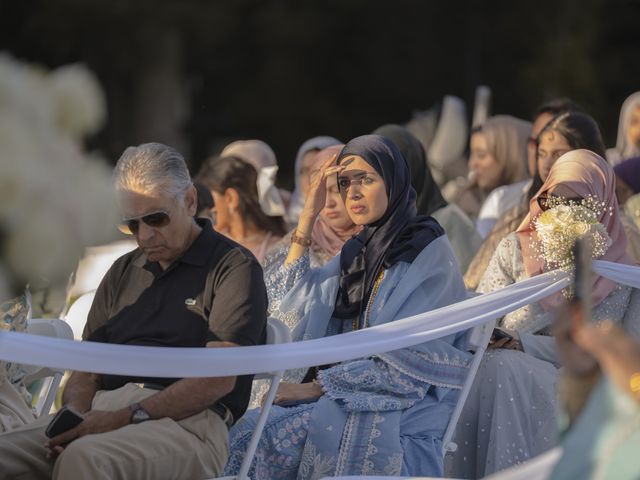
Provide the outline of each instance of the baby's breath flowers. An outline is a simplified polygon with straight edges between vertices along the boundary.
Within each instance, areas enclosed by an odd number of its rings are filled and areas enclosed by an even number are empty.
[[[578,202],[560,197],[547,197],[547,209],[533,221],[537,235],[532,240],[532,249],[545,264],[545,270],[553,270],[557,269],[573,274],[575,263],[573,247],[578,238],[584,236],[588,237],[591,250],[591,258],[596,259],[603,256],[612,243],[605,227],[599,220],[604,214],[611,213],[605,211],[605,204],[594,197],[588,197]],[[565,296],[572,296],[571,291],[565,291]]]

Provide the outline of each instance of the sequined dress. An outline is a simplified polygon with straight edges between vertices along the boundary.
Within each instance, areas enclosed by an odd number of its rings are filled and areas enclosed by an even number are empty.
[[[554,313],[545,311],[540,304],[534,303],[506,315],[498,321],[498,327],[518,332],[525,352],[501,349],[488,351],[483,359],[458,424],[455,441],[458,445],[458,451],[446,461],[448,475],[457,478],[479,478],[528,460],[555,446],[558,442],[556,412],[556,384],[559,366],[555,354],[555,344],[549,332]],[[514,233],[504,238],[496,250],[478,287],[479,293],[488,293],[527,278],[518,236]],[[596,322],[608,318],[622,323],[629,304],[632,288],[618,285],[594,310],[593,317]]]

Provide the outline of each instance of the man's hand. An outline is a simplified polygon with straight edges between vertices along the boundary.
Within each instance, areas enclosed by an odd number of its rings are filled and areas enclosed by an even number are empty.
[[[126,408],[115,411],[110,411],[92,410],[87,413],[84,420],[77,426],[55,437],[50,439],[44,444],[49,451],[46,458],[54,459],[64,451],[64,447],[72,441],[85,435],[109,432],[120,428],[129,424],[131,414],[130,409]]]

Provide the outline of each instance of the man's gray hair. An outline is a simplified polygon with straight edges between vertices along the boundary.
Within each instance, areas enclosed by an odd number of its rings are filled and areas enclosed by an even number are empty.
[[[147,143],[134,147],[129,147],[123,152],[114,169],[114,181],[116,190],[121,191],[151,192],[160,189],[170,195],[177,198],[182,196],[192,184],[189,172],[183,156],[175,149],[160,143]]]

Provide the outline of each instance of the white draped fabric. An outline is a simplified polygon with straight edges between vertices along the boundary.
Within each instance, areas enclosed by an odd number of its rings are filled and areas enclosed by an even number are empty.
[[[570,279],[566,273],[555,271],[536,276],[494,292],[474,297],[446,307],[386,324],[340,335],[282,345],[268,345],[219,349],[149,347],[127,346],[46,338],[11,332],[0,332],[0,359],[26,364],[107,374],[167,377],[204,377],[251,374],[333,363],[369,356],[418,344],[458,332],[500,317],[523,306],[539,300],[569,285]],[[640,288],[640,268],[605,262],[594,262],[594,270],[599,274],[618,282]]]

